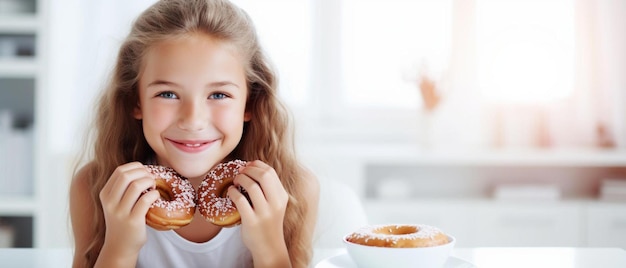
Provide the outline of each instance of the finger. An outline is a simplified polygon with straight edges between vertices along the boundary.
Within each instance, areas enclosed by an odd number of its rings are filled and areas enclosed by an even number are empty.
[[[102,194],[107,195],[116,187],[117,181],[122,177],[123,173],[124,175],[127,171],[139,168],[139,166],[143,166],[141,163],[137,162],[131,162],[119,166],[116,168],[110,176],[109,179],[101,191]]]
[[[119,175],[119,176],[113,184],[109,194],[109,198],[114,201],[122,199],[131,183],[136,180],[140,179],[144,179],[151,180],[153,184],[146,185],[146,188],[140,190],[140,192],[150,188],[154,186],[154,177],[147,169],[142,166],[135,166],[135,168],[127,170],[122,174]]]
[[[157,190],[150,190],[141,196],[134,205],[134,206],[131,211],[130,216],[133,217],[145,217],[152,204],[161,196]]]
[[[252,207],[256,210],[264,208],[267,202],[266,197],[260,185],[256,181],[244,174],[239,174],[233,181],[234,185],[242,187],[247,193],[249,198],[252,203]]]
[[[278,176],[273,168],[266,164],[261,161],[253,161],[255,162],[250,162],[251,164],[240,170],[240,174],[243,174],[251,178],[257,182],[260,186],[262,190],[267,201],[275,205],[278,205],[283,203],[287,200],[288,196]]]
[[[155,187],[155,180],[152,178],[140,178],[132,181],[127,187],[123,195],[120,199],[119,205],[118,207],[124,211],[131,211],[135,205],[138,199],[145,193],[146,189],[151,189]]]
[[[263,189],[268,188],[268,190],[272,179],[279,179],[274,169],[268,165],[261,161],[257,161],[249,162],[246,166],[241,168],[239,173],[244,174],[253,179],[260,184]]]
[[[252,219],[254,216],[254,210],[251,205],[243,194],[234,186],[229,186],[228,191],[228,196],[233,202],[237,208],[238,211],[242,218],[242,220],[245,219]]]

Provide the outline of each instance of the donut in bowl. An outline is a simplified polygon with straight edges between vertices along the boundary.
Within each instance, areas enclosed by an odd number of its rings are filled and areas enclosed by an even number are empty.
[[[448,243],[448,237],[438,228],[426,225],[414,224],[400,224],[398,225],[377,225],[364,227],[348,235],[345,240],[354,243],[368,246],[385,247],[406,248],[421,247],[426,247],[442,245]]]
[[[453,249],[456,242],[455,238],[435,227],[418,224],[388,224],[384,225],[375,225],[362,227],[355,231],[344,236],[343,241],[349,255],[355,263],[357,267],[364,268],[384,267],[407,268],[425,268],[442,267],[447,261]]]

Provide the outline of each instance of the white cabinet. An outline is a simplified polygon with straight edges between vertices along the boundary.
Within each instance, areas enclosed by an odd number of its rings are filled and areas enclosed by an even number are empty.
[[[44,120],[38,115],[42,112],[39,102],[40,95],[45,89],[43,78],[44,63],[43,50],[44,37],[42,33],[45,23],[42,0],[2,0],[0,4],[0,231],[0,247],[30,247],[37,246],[38,237],[43,235],[38,226],[43,226],[41,192],[38,186],[39,178],[37,174],[39,153],[36,147],[41,136]]]
[[[626,179],[626,152],[617,150],[522,150],[518,151],[478,150],[461,152],[423,151],[411,145],[345,146],[306,148],[300,152],[312,169],[330,179],[342,180],[355,188],[364,203],[369,223],[419,223],[435,225],[455,236],[460,247],[486,246],[613,246],[626,247],[626,202],[607,203],[598,200],[599,189],[603,179]],[[557,194],[541,195],[543,199],[526,198],[517,200],[496,198],[494,193],[499,185],[517,185],[549,185],[548,190],[557,189]]]
[[[467,219],[473,227],[472,238],[474,246],[542,246],[547,247],[570,246],[582,246],[582,240],[581,229],[583,225],[582,218],[583,209],[580,202],[555,202],[551,203],[531,202],[501,202],[495,201],[477,208],[471,219]]]
[[[586,235],[587,245],[593,247],[617,247],[626,248],[626,204],[620,203],[596,202],[589,205],[587,209],[586,222]]]
[[[581,230],[584,225],[582,221],[583,209],[580,202],[555,202],[546,204],[535,202],[504,202],[482,199],[426,200],[387,200],[381,201],[369,200],[365,202],[369,222],[374,224],[395,223],[418,223],[436,226],[456,237],[458,245],[462,247],[517,246],[582,246],[583,234]]]

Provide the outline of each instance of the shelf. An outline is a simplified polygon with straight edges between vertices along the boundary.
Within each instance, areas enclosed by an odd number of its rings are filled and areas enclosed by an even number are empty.
[[[30,216],[34,214],[37,207],[36,202],[33,197],[25,196],[0,196],[0,216]]]
[[[552,206],[556,207],[564,205],[588,205],[592,204],[603,205],[607,204],[626,207],[626,202],[609,202],[593,198],[563,198],[555,200],[511,200],[499,199],[488,197],[472,197],[462,198],[457,198],[366,198],[362,201],[366,207],[371,206],[378,206],[401,210],[408,207],[422,207],[433,206],[434,208],[441,207],[457,207],[461,208],[473,206],[476,207],[510,207],[511,205],[532,206],[541,207]]]
[[[0,169],[9,168],[9,174],[0,180],[0,187],[12,187],[2,189],[0,196],[0,225],[9,226],[12,231],[12,247],[36,247],[46,243],[46,236],[54,236],[59,229],[48,213],[51,206],[36,189],[41,179],[36,171],[41,170],[40,156],[46,155],[44,147],[37,147],[38,141],[42,139],[45,118],[36,118],[39,103],[36,101],[47,84],[40,82],[46,70],[45,61],[46,36],[48,15],[47,0],[0,0],[0,90],[2,94],[0,98],[0,111],[9,118],[9,127],[3,126],[3,130],[9,130],[2,140],[11,147],[20,147],[25,154],[8,154],[4,150],[0,150],[0,159],[10,158],[11,161],[4,161],[5,166],[0,165]],[[11,181],[16,177],[21,179],[18,181]],[[24,147],[19,143],[27,144],[28,148]]]
[[[39,67],[37,61],[33,58],[23,57],[25,58],[0,58],[0,78],[32,78],[36,76]]]
[[[461,198],[440,200],[434,199],[392,200],[364,200],[364,206],[370,224],[407,223],[418,223],[436,226],[456,237],[460,247],[506,246],[521,247],[548,246],[603,246],[622,247],[626,246],[623,238],[626,233],[625,223],[626,202],[609,203],[592,199],[565,199],[552,202],[543,202],[535,200],[523,201],[509,201],[486,198]]]
[[[370,145],[356,144],[347,146],[309,147],[305,146],[301,147],[301,152],[308,157],[312,156],[321,157],[331,157],[337,159],[352,159],[364,163],[387,165],[401,164],[443,166],[571,166],[600,167],[613,166],[626,167],[626,150],[606,149],[488,149],[460,150],[456,151],[446,150],[422,149],[412,144],[387,144]]]
[[[35,14],[25,15],[21,14],[9,15],[3,14],[0,18],[0,33],[7,34],[5,33],[16,34],[32,34],[36,32],[38,27],[38,18]]]

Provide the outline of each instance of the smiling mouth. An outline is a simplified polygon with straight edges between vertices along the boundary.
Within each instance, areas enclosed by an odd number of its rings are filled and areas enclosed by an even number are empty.
[[[185,143],[180,143],[187,147],[198,147],[204,144],[207,144],[205,143],[197,143],[193,144]]]
[[[204,141],[192,141],[174,140],[169,140],[173,143],[179,146],[189,148],[198,148],[208,144],[212,142],[213,141],[208,140]]]

